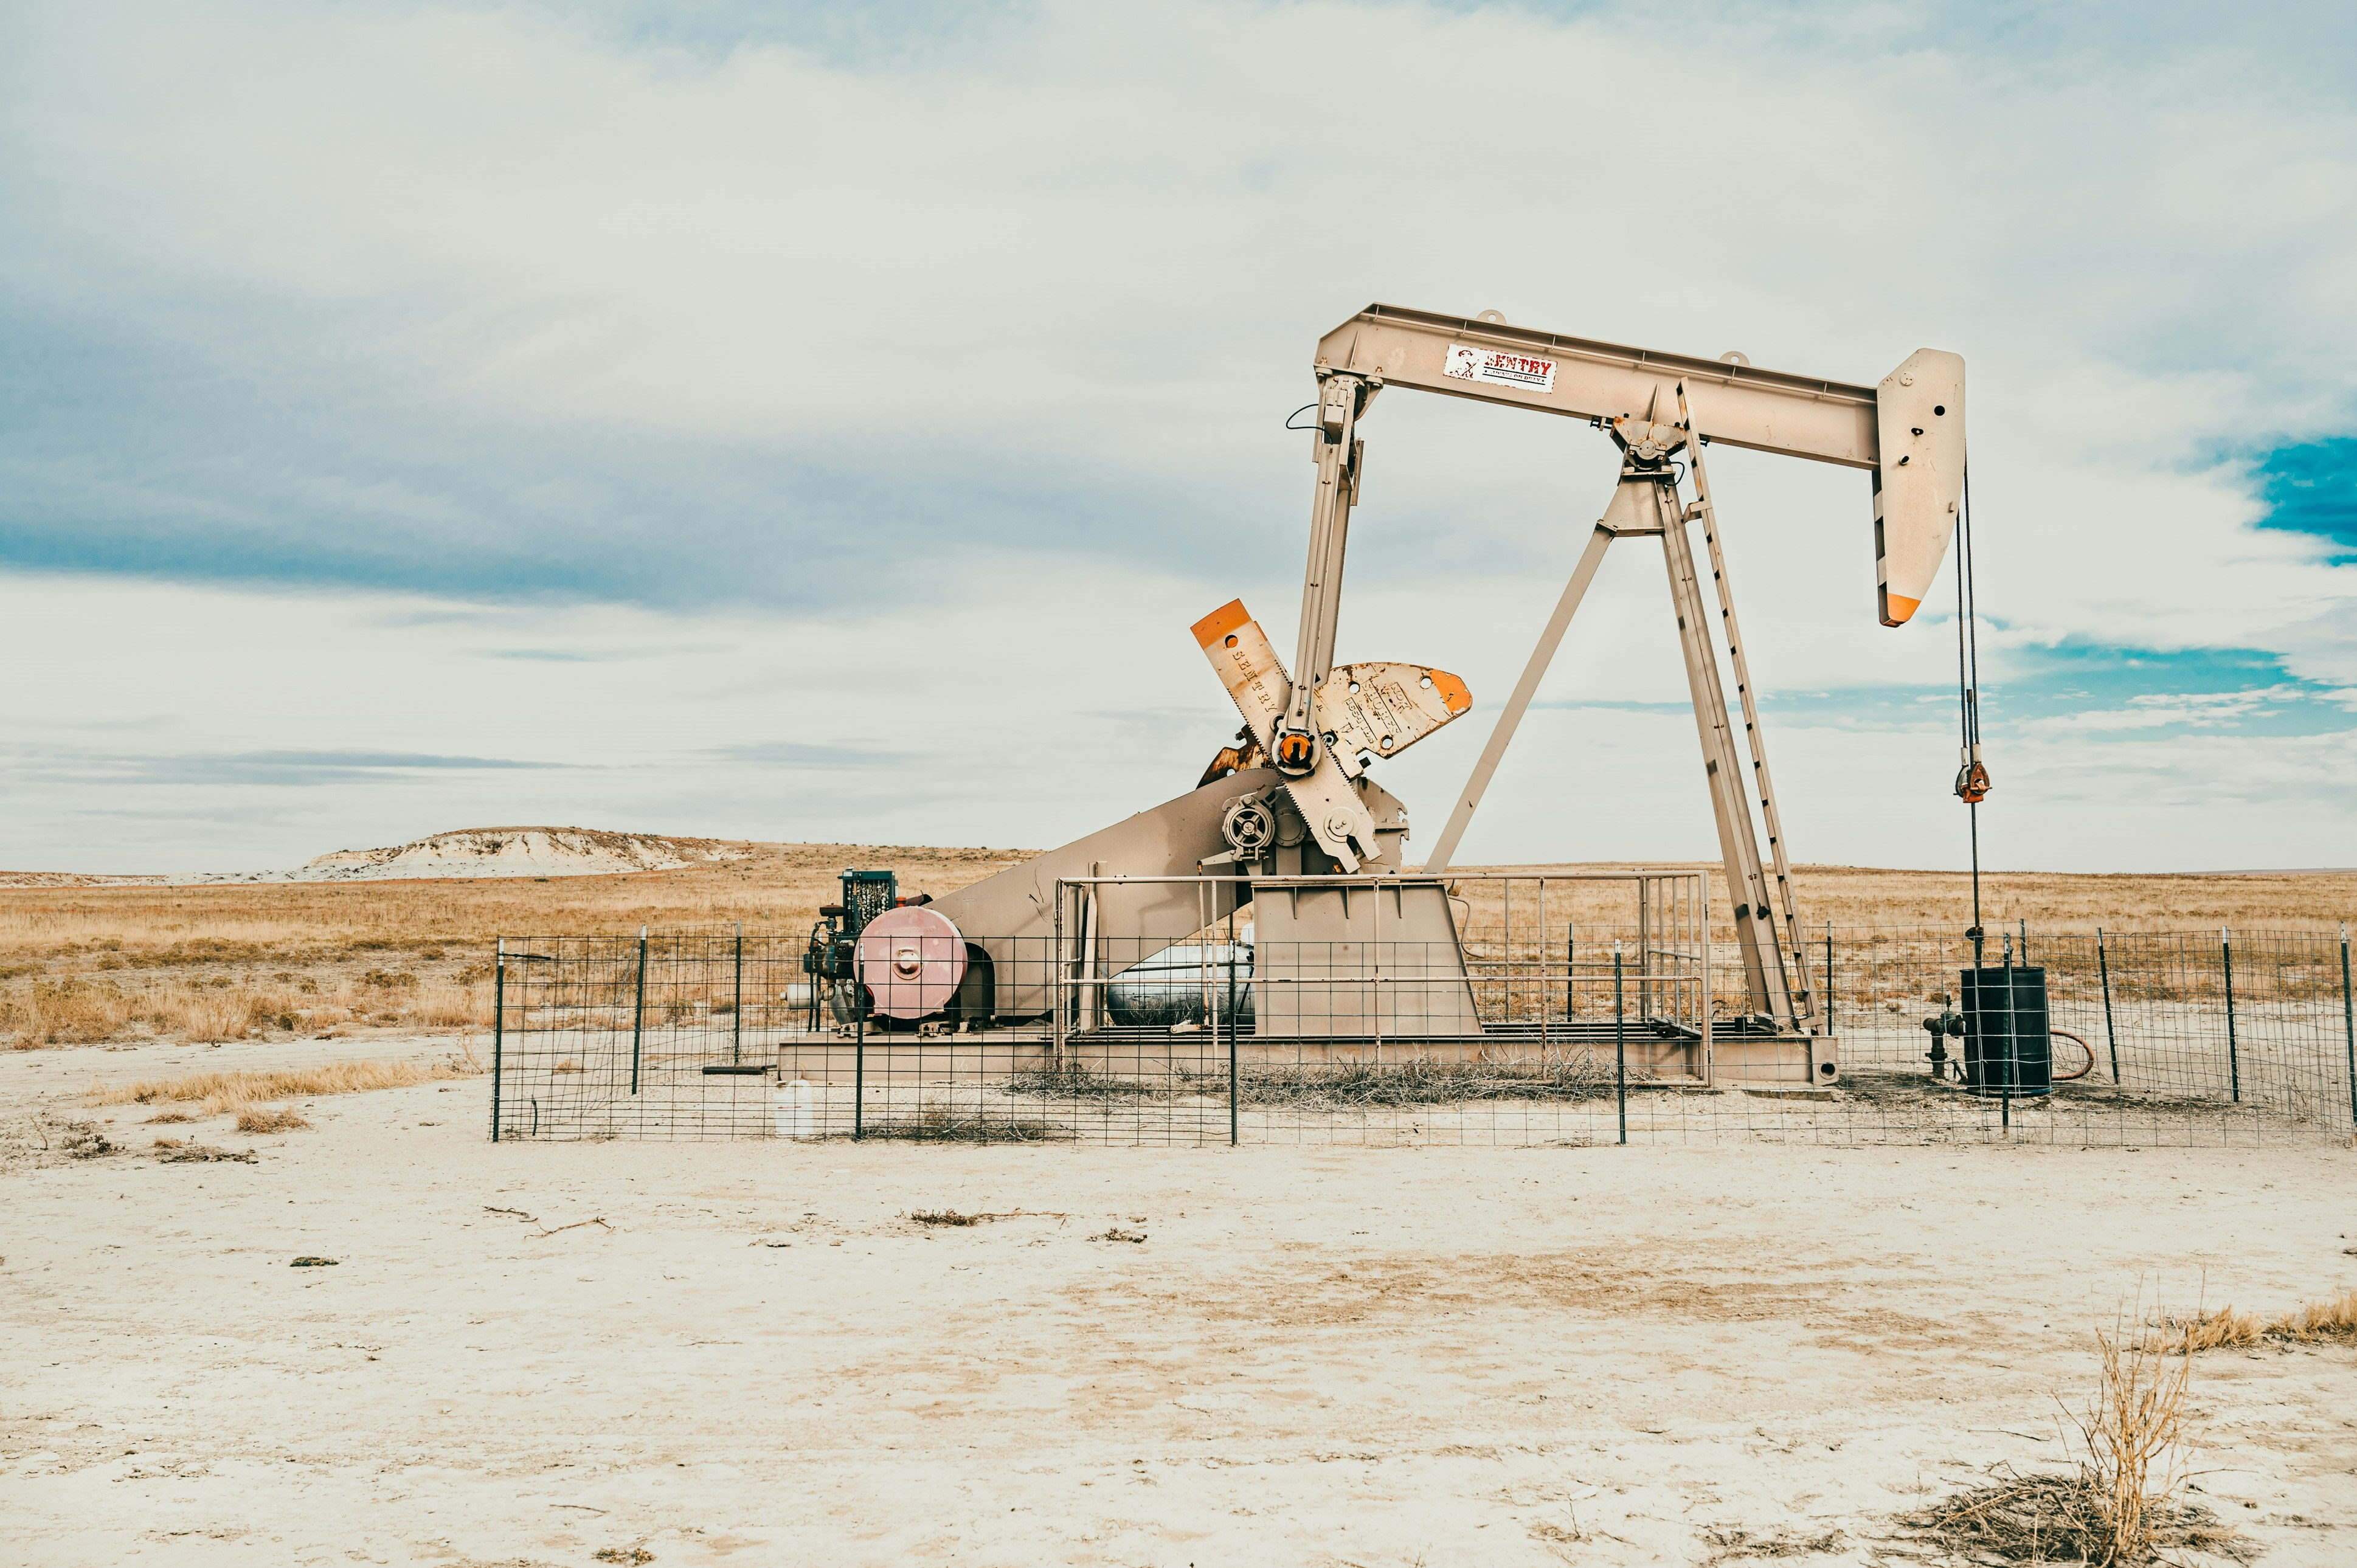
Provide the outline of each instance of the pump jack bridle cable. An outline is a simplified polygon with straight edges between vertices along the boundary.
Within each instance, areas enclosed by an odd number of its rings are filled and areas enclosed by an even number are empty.
[[[1984,966],[1985,955],[1976,809],[1990,787],[1981,758],[1978,701],[1976,586],[1975,581],[1968,465],[1963,476],[1963,499],[1956,532],[1958,614],[1957,626],[1961,741],[1961,762],[1954,790],[1968,807],[1972,884],[1973,920],[1967,935],[1975,946],[1976,970]]]

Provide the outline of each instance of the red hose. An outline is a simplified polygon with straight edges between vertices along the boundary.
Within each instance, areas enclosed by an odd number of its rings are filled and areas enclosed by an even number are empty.
[[[2086,1062],[2078,1071],[2067,1074],[2057,1072],[2051,1074],[2052,1081],[2059,1082],[2077,1081],[2085,1078],[2092,1072],[2095,1058],[2093,1049],[2083,1038],[2070,1031],[2051,1028],[2050,1035],[2073,1041],[2086,1055]]]

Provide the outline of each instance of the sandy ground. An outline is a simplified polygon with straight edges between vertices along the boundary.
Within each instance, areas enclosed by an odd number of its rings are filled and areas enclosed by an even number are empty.
[[[96,1078],[353,1054],[336,1046],[38,1051],[0,1058],[0,1115],[16,1150],[0,1191],[0,1558],[23,1563],[592,1564],[600,1551],[662,1563],[1619,1563],[1904,1561],[1892,1516],[1989,1471],[2059,1459],[2057,1398],[2081,1402],[2094,1378],[2090,1331],[2125,1309],[2225,1303],[2276,1310],[2357,1282],[2357,1155],[2347,1150],[985,1148],[718,1144],[488,1144],[482,1080],[312,1101],[313,1131],[251,1139],[216,1122],[163,1129],[260,1153],[254,1165],[162,1165],[137,1152],[71,1161],[27,1142],[43,1111],[95,1120],[136,1152],[153,1139],[144,1108],[93,1113],[69,1098]],[[2357,1562],[2357,1352],[2345,1347],[2208,1355],[2196,1367],[2199,1494],[2281,1565]],[[909,1212],[947,1208],[1003,1216],[966,1229],[925,1229]]]

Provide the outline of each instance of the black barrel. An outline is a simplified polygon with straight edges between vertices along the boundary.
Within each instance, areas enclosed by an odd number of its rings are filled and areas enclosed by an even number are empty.
[[[2050,1026],[2045,969],[2018,965],[1962,971],[1961,1001],[1965,1027],[1964,1045],[1964,1082],[1968,1090],[1984,1095],[2043,1096],[2052,1093]]]

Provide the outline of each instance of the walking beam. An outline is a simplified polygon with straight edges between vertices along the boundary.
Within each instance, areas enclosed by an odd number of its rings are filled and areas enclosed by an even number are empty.
[[[1324,336],[1314,366],[1319,381],[1350,377],[1370,395],[1385,385],[1396,385],[1595,422],[1650,417],[1645,411],[1672,408],[1681,381],[1690,395],[1693,430],[1711,441],[1867,470],[1873,473],[1878,618],[1891,627],[1911,617],[1941,566],[1957,520],[1964,459],[1964,361],[1953,353],[1920,349],[1875,386],[1846,383],[1716,360],[1563,336],[1495,321],[1373,304]]]

